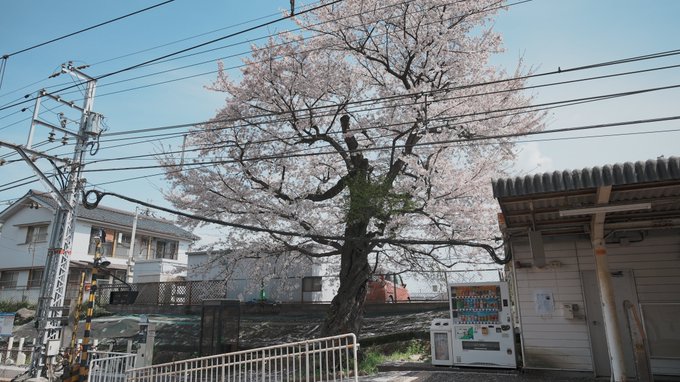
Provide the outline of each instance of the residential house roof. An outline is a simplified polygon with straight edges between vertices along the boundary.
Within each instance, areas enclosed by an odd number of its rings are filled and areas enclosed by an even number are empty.
[[[78,219],[88,220],[93,221],[128,227],[132,227],[134,218],[134,214],[130,212],[115,209],[101,205],[94,209],[86,209],[81,205],[76,206],[76,215]],[[172,222],[167,220],[140,214],[138,217],[137,226],[137,230],[166,235],[172,237],[184,239],[190,241],[198,240],[199,237],[177,226]],[[30,198],[44,205],[55,208],[57,203],[47,193],[34,190],[30,190],[24,197],[1,213],[0,216],[8,212],[21,202],[25,198]]]

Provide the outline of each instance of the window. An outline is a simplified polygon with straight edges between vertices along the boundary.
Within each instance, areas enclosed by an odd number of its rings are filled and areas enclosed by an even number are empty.
[[[304,292],[318,292],[322,290],[322,277],[317,276],[315,277],[303,277],[302,282],[303,293]]]
[[[43,269],[33,269],[29,271],[29,276],[27,288],[31,289],[32,288],[38,288],[41,286],[43,274]]]
[[[85,272],[85,270],[71,267],[69,270],[69,274],[67,280],[68,288],[77,288],[80,286],[81,278],[81,273]]]
[[[19,273],[18,271],[2,271],[0,274],[0,289],[15,288],[16,288],[17,284],[17,281]]]
[[[122,246],[129,248],[131,243],[131,234],[130,234],[119,232],[118,235],[118,243]]]
[[[156,245],[155,258],[160,259],[158,258],[171,259],[176,259],[178,243],[179,242],[173,241],[156,240]]]
[[[100,237],[100,255],[109,257],[113,256],[112,249],[113,244],[112,240],[114,236],[114,230],[106,229],[98,227],[92,227],[90,235],[90,242],[88,250],[89,254],[94,256],[96,249],[96,242],[95,238]]]
[[[33,243],[46,242],[48,234],[48,225],[37,225],[33,226],[28,226],[27,229],[26,244]]]

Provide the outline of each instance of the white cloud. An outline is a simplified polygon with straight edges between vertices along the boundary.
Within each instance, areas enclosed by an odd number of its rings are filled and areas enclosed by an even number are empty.
[[[530,143],[521,144],[515,163],[511,170],[512,175],[520,176],[528,174],[540,173],[554,171],[553,159],[544,155],[541,151],[538,144],[535,142],[528,142]]]

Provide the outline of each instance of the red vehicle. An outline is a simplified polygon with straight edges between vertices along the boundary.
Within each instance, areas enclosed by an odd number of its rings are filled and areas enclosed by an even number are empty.
[[[366,299],[366,303],[393,303],[399,301],[410,301],[410,296],[405,284],[400,275],[394,274],[374,274],[366,285],[368,289]]]

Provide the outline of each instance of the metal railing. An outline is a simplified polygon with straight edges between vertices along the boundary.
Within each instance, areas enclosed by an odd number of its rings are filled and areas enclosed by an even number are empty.
[[[190,382],[219,381],[223,382],[236,381],[242,382],[257,381],[358,381],[357,349],[356,336],[350,333],[342,335],[297,342],[249,350],[204,357],[132,369],[127,372],[126,382]]]
[[[126,372],[135,367],[136,359],[137,354],[125,353],[103,352],[93,352],[93,358],[89,363],[88,382],[124,382],[126,377]]]

